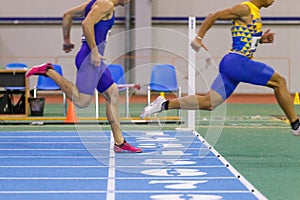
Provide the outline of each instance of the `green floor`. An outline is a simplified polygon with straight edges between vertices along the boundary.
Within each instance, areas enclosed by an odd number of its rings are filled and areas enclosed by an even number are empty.
[[[277,104],[228,104],[226,107],[225,123],[221,128],[222,132],[214,147],[228,161],[248,180],[269,199],[299,199],[300,192],[299,188],[300,182],[300,156],[298,152],[300,152],[300,138],[292,136],[289,125],[280,120],[276,120],[273,116],[284,116]],[[76,125],[15,125],[4,125],[7,123],[2,121],[1,131],[28,130],[77,130]],[[158,130],[162,129],[166,130],[186,126],[181,124],[164,124],[162,121],[160,125],[154,124],[122,124],[123,130]],[[210,127],[210,121],[211,113],[206,111],[197,111],[197,127],[198,131],[203,137],[207,137],[207,131]],[[63,116],[63,105],[46,104],[44,116]],[[133,117],[138,116],[144,105],[139,103],[138,105],[131,105],[130,109],[130,113]],[[101,129],[106,130],[110,129],[108,125],[84,125],[86,129],[97,130]],[[100,116],[104,116],[104,108],[102,104],[100,107]],[[175,115],[176,111],[170,111],[167,115]],[[124,108],[121,104],[121,115],[124,115]],[[300,113],[300,107],[296,106],[297,113]]]
[[[214,147],[228,161],[248,180],[269,199],[279,199],[277,200],[287,199],[292,200],[299,199],[300,191],[298,187],[300,184],[300,138],[294,137],[291,133],[289,125],[279,120],[274,119],[272,116],[284,116],[278,105],[272,104],[231,104],[227,105],[226,120],[220,137],[217,143]],[[206,133],[207,128],[199,128],[199,133]],[[297,113],[300,113],[300,107],[296,106]]]

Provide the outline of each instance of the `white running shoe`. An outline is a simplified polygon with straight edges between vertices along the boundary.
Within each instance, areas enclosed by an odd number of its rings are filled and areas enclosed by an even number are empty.
[[[152,114],[160,112],[164,110],[162,106],[163,103],[167,101],[166,99],[161,96],[160,96],[155,99],[157,100],[155,100],[149,105],[145,107],[143,112],[141,113],[140,118],[144,119],[146,117],[151,115]]]
[[[295,136],[300,136],[300,125],[297,130],[293,130],[292,128],[292,134]]]

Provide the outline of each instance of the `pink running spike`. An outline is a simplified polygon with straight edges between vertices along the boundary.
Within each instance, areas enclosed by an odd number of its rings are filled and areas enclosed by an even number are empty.
[[[137,153],[141,153],[142,151],[142,149],[141,148],[137,148],[133,146],[126,142],[123,143],[125,144],[121,147],[120,147],[115,144],[114,147],[114,152],[118,153],[125,152]]]
[[[48,69],[54,69],[54,68],[51,63],[43,63],[43,64],[36,66],[35,66],[28,70],[26,74],[25,75],[26,79],[27,78],[33,75],[42,75],[46,76],[46,73]]]

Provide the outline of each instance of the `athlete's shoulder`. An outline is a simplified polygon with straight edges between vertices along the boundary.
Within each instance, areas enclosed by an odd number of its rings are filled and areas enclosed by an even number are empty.
[[[243,3],[236,4],[230,8],[233,10],[231,11],[237,13],[240,15],[248,15],[250,12],[250,8],[246,3],[248,2],[241,2]]]
[[[98,5],[104,6],[107,7],[114,7],[114,3],[110,0],[95,0],[95,4]]]
[[[110,0],[95,0],[95,2],[92,8],[93,9],[101,11],[103,13],[108,13],[113,11],[114,9],[114,5],[112,1]]]
[[[79,17],[84,16],[85,9],[89,2],[84,2],[86,3],[83,3],[68,10],[64,13],[64,16],[68,16],[67,15],[74,17]]]
[[[246,6],[249,7],[250,10],[259,11],[259,9],[256,5],[249,1],[245,1],[247,2],[242,2],[241,4]]]

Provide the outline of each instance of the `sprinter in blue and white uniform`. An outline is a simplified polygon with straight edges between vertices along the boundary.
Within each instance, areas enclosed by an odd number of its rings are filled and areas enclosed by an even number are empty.
[[[119,100],[118,89],[109,70],[103,60],[105,45],[107,36],[114,23],[114,15],[115,7],[124,5],[130,2],[130,0],[90,0],[67,11],[63,17],[63,40],[64,38],[63,50],[67,53],[73,50],[74,46],[70,39],[70,33],[72,22],[74,17],[84,17],[82,24],[83,35],[81,48],[76,57],[77,76],[75,85],[54,71],[51,63],[46,63],[32,68],[27,72],[26,77],[29,77],[33,75],[44,75],[49,77],[55,81],[66,94],[69,99],[72,100],[77,107],[84,108],[89,105],[93,98],[95,89],[96,89],[102,94],[106,101],[106,115],[111,127],[113,134],[115,143],[114,148],[114,152],[121,152],[126,151],[136,153],[141,152],[143,149],[134,147],[127,143],[123,137],[120,125],[120,119],[118,107]]]

